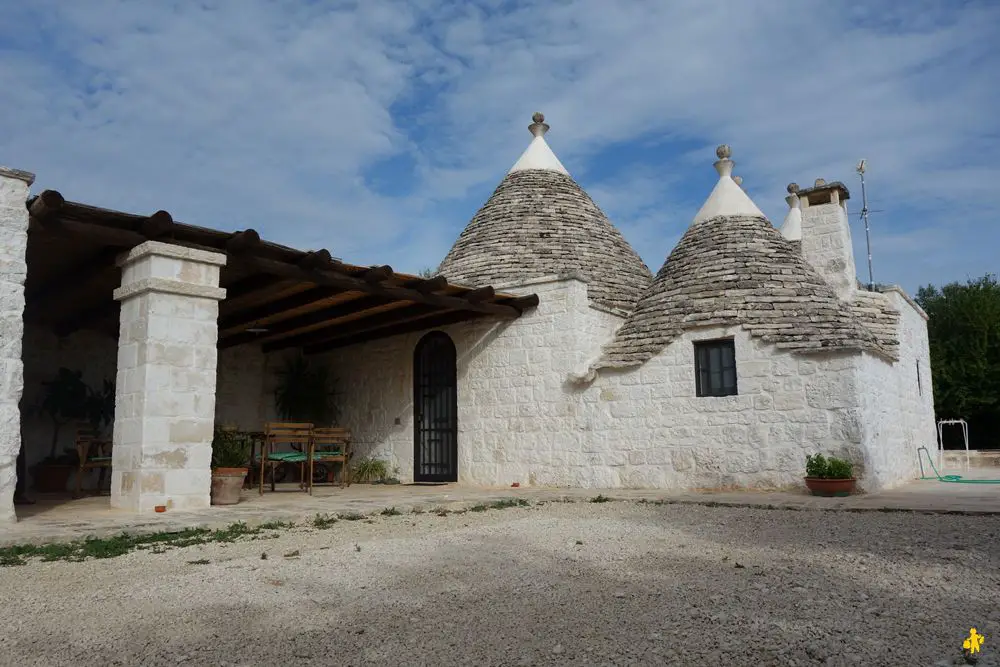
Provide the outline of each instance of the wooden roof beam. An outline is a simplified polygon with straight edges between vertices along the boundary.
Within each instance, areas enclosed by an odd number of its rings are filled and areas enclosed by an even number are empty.
[[[224,331],[220,333],[219,349],[223,349],[255,341],[266,342],[282,335],[291,334],[305,327],[314,326],[383,306],[392,303],[391,299],[375,296],[366,296],[343,303],[288,319],[276,324],[263,333],[243,331],[226,335]]]
[[[88,281],[92,277],[114,263],[117,257],[121,252],[121,248],[114,247],[103,249],[86,257],[82,261],[74,263],[41,285],[35,286],[26,293],[26,299],[29,303],[39,301],[45,301],[64,290],[68,284],[77,284]]]
[[[414,285],[414,289],[424,294],[430,294],[447,290],[448,284],[446,277],[442,276],[437,276],[432,278],[426,279]]]
[[[383,312],[337,325],[333,324],[318,330],[313,330],[299,335],[295,335],[264,344],[263,351],[267,353],[289,348],[308,346],[385,327],[426,318],[441,314],[443,310],[431,306],[416,304]]]
[[[220,331],[232,329],[255,324],[262,320],[274,318],[280,321],[280,315],[286,312],[300,309],[309,305],[344,293],[345,291],[327,287],[314,287],[290,296],[282,298],[246,309],[237,311],[220,319],[219,324]]]
[[[258,257],[240,258],[256,270],[288,278],[312,282],[316,284],[353,291],[358,291],[395,300],[413,301],[446,309],[468,310],[507,317],[518,317],[521,311],[514,307],[488,302],[472,302],[457,295],[426,294],[411,288],[369,283],[357,277],[328,271],[306,271],[298,266]]]
[[[63,196],[58,191],[52,190],[45,190],[32,200],[28,207],[30,216],[41,222],[46,222],[56,216],[62,209],[65,203]]]
[[[445,326],[462,322],[482,319],[486,315],[464,311],[451,311],[438,316],[414,320],[397,326],[390,325],[377,329],[308,346],[303,349],[304,354],[309,355],[322,354],[336,349],[367,342],[415,332],[439,328]]]

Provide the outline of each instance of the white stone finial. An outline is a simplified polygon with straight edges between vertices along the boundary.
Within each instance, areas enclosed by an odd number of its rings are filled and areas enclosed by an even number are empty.
[[[532,135],[536,137],[544,136],[546,132],[550,129],[550,126],[544,122],[545,120],[544,114],[540,112],[535,112],[532,117],[532,123],[528,128]]]
[[[733,176],[733,181],[738,185],[742,187],[743,180],[741,176]]]
[[[533,122],[528,128],[533,137],[531,143],[512,168],[509,173],[520,171],[536,169],[554,171],[569,176],[568,172],[549,147],[544,137],[550,126],[544,122],[545,118],[541,112],[535,112],[532,117]]]
[[[731,155],[731,150],[730,146],[726,144],[722,144],[716,148],[716,154],[719,159],[713,164],[719,174],[724,177],[731,175],[735,163],[730,159]]]
[[[801,202],[798,194],[799,190],[799,186],[793,182],[788,185],[786,189],[788,193],[785,200],[789,207],[789,210],[780,229],[780,233],[789,241],[801,241],[802,237],[801,224],[802,226]]]
[[[825,185],[826,183],[825,179],[821,178],[816,178],[815,181],[814,185],[815,187],[819,187]]]
[[[747,195],[740,186],[743,178],[731,176],[734,164],[730,158],[731,150],[728,145],[724,144],[717,147],[716,154],[719,159],[713,164],[720,178],[710,195],[696,215],[692,224],[720,216],[765,216]]]

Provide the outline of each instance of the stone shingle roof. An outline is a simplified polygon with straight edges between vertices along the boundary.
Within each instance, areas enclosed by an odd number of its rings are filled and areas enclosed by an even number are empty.
[[[525,155],[505,177],[482,208],[474,216],[438,268],[438,272],[454,282],[474,286],[492,284],[516,283],[551,275],[578,274],[588,285],[588,295],[596,305],[622,312],[629,312],[652,279],[652,274],[622,235],[581,187],[565,171],[554,167],[558,162],[542,139],[546,127],[538,113],[531,128],[535,137]]]
[[[893,360],[898,360],[899,356],[898,352],[899,346],[898,329],[900,314],[891,304],[886,296],[879,292],[859,291],[853,296],[850,306],[852,313],[863,326],[873,333],[881,346]]]
[[[746,211],[749,198],[732,182],[728,148],[720,147],[720,183],[711,197],[726,199],[730,203],[710,207],[718,215],[695,221],[680,240],[633,311],[591,369],[635,367],[652,358],[684,332],[695,327],[740,325],[756,338],[780,348],[798,352],[841,349],[864,350],[891,358],[896,352],[888,346],[890,316],[882,309],[877,310],[863,297],[851,305],[840,301],[831,287],[802,256],[794,244],[783,237],[763,215],[728,214],[729,210]],[[865,324],[877,325],[877,335]]]

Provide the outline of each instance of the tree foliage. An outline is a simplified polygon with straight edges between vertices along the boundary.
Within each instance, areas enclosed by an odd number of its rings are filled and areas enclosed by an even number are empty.
[[[960,418],[992,426],[1000,422],[1000,286],[995,275],[989,275],[962,283],[951,283],[939,288],[929,285],[918,290],[916,300],[929,316],[928,327],[936,413],[941,418]]]

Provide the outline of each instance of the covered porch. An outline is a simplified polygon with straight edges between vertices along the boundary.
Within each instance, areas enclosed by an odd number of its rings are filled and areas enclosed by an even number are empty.
[[[339,375],[328,359],[332,352],[367,342],[478,320],[511,320],[538,304],[538,296],[503,294],[490,287],[473,288],[450,284],[445,277],[424,277],[397,273],[387,266],[359,266],[342,262],[325,249],[301,251],[262,240],[255,230],[225,232],[178,223],[164,210],[144,217],[66,201],[57,191],[46,191],[26,202],[29,214],[23,345],[24,393],[21,402],[21,455],[18,462],[18,492],[38,498],[38,504],[17,507],[18,518],[31,520],[48,514],[59,499],[69,500],[80,478],[82,491],[107,495],[68,503],[66,507],[95,507],[144,514],[161,505],[169,511],[199,510],[208,507],[212,439],[217,426],[258,434],[272,421],[315,421],[317,426],[352,428],[329,409],[323,421],[276,399],[283,371],[300,359],[328,370],[333,392],[349,394],[358,378]],[[53,408],[53,384],[90,400],[90,414]],[[79,421],[91,423],[94,441],[108,443],[81,455]],[[356,455],[366,456],[366,442],[353,443]],[[80,460],[98,464],[81,470]],[[305,494],[283,494],[303,502]]]

